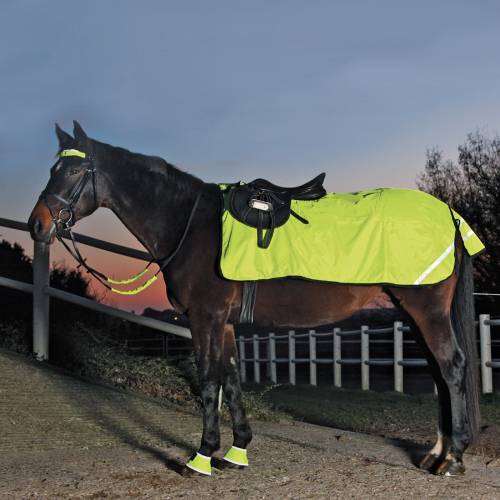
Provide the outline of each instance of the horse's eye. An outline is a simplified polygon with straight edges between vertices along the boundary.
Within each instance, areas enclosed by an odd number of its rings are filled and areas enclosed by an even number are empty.
[[[77,175],[80,172],[76,169],[71,169],[68,171],[68,175],[71,176]]]

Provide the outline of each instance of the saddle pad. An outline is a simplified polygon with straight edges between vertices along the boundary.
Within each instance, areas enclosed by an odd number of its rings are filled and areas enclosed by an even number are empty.
[[[229,193],[225,194],[222,218],[222,239],[220,267],[223,278],[239,281],[251,281],[290,277],[301,277],[305,279],[350,284],[430,285],[444,280],[452,274],[455,264],[455,237],[457,224],[468,252],[472,256],[482,251],[484,246],[465,221],[444,203],[421,191],[382,188],[373,190],[343,194],[333,193],[314,201],[292,201],[291,209],[310,223],[304,224],[293,217],[282,227],[276,229],[269,249],[258,248],[256,230],[234,219],[228,209]]]

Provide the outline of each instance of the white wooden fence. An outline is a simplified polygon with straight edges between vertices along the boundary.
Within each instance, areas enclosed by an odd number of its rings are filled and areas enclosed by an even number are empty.
[[[500,368],[500,359],[492,359],[492,343],[500,346],[500,340],[491,341],[491,326],[500,326],[500,319],[491,320],[490,315],[485,314],[479,316],[480,348],[480,361],[482,385],[482,390],[484,394],[493,392],[493,368]]]
[[[368,391],[370,387],[370,366],[393,366],[394,376],[394,391],[403,392],[403,381],[404,367],[427,366],[426,359],[404,358],[404,345],[416,345],[413,340],[403,340],[403,332],[410,332],[410,328],[397,321],[392,327],[379,329],[370,329],[363,325],[359,330],[343,331],[339,328],[334,328],[332,332],[317,333],[313,330],[303,334],[297,334],[293,331],[278,336],[273,333],[263,337],[255,335],[251,338],[238,337],[240,374],[242,382],[247,382],[247,363],[253,363],[254,382],[261,383],[260,364],[266,364],[270,380],[274,383],[278,383],[277,372],[277,364],[283,363],[288,364],[288,382],[296,385],[296,364],[309,364],[309,384],[317,386],[317,364],[332,365],[333,384],[337,387],[342,387],[342,365],[359,365],[361,373],[361,388]],[[480,363],[482,390],[484,394],[493,392],[493,368],[500,368],[500,359],[492,359],[491,325],[500,325],[500,320],[491,320],[489,315],[480,315],[479,320],[480,344]],[[353,338],[360,344],[361,358],[341,358],[342,338]],[[370,346],[381,343],[393,345],[393,358],[376,358],[370,356]],[[330,339],[331,357],[317,357],[317,340],[321,339]],[[305,339],[308,344],[308,358],[296,358],[296,339]],[[276,342],[288,343],[288,357],[277,358]],[[371,337],[392,333],[392,339],[372,339]],[[266,347],[267,357],[260,356],[262,342]],[[493,344],[500,345],[500,340],[494,340]],[[247,343],[251,343],[251,349],[246,348]]]

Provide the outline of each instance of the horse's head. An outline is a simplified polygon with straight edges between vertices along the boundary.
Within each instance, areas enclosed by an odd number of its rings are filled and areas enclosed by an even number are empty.
[[[28,223],[31,235],[34,240],[51,244],[54,240],[57,232],[61,227],[73,225],[76,221],[89,215],[99,207],[99,200],[96,181],[95,142],[87,136],[78,123],[74,120],[74,138],[65,132],[56,124],[56,132],[59,142],[60,149],[57,161],[51,170],[49,182],[40,197],[29,219]]]

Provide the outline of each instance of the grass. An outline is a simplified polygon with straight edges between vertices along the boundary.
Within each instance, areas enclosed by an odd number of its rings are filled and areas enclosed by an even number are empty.
[[[400,426],[411,426],[417,414],[420,422],[431,427],[437,420],[437,400],[433,394],[412,396],[391,392],[376,393],[372,391],[346,390],[329,386],[321,387],[280,385],[272,388],[266,393],[267,398],[273,407],[300,421],[357,432],[373,433],[385,428],[389,429],[396,424]]]
[[[435,442],[438,419],[438,399],[434,394],[408,395],[390,391],[384,392],[339,389],[331,386],[317,387],[306,385],[301,386],[280,385],[271,387],[265,393],[266,400],[277,410],[296,420],[319,425],[366,434],[394,439],[406,440],[430,446]],[[498,418],[500,414],[500,392],[480,397],[481,437],[477,445],[468,449],[468,453],[475,453],[485,456],[500,457],[500,424]]]
[[[381,429],[395,427],[411,427],[418,420],[420,427],[436,428],[438,417],[438,399],[434,394],[408,395],[390,391],[384,392],[339,389],[331,386],[319,387],[305,386],[278,385],[271,388],[264,394],[274,408],[285,413],[294,419],[320,425],[371,434],[382,432]],[[500,392],[480,397],[480,410],[483,427],[497,424],[500,411]]]

